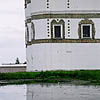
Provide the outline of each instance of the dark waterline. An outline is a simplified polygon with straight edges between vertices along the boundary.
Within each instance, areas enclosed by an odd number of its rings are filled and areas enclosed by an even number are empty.
[[[42,83],[44,84],[38,84],[22,85],[15,85],[1,86],[0,89],[0,100],[100,100],[100,86],[85,86],[79,85],[75,86],[77,85],[65,84],[52,84],[48,83],[50,84],[46,84]]]

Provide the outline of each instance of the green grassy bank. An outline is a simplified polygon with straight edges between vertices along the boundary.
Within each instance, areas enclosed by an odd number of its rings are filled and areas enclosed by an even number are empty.
[[[52,83],[57,82],[75,82],[76,80],[78,81],[77,84],[80,80],[81,82],[84,81],[84,84],[98,84],[99,86],[100,82],[100,70],[83,70],[79,71],[46,71],[42,72],[44,71],[38,72],[25,72],[9,73],[0,73],[0,82],[1,82],[0,84],[6,83],[4,84],[13,83],[11,84],[15,83],[17,84],[17,83],[19,84],[23,83],[21,84],[26,83],[33,83],[37,82],[35,83],[44,82]]]

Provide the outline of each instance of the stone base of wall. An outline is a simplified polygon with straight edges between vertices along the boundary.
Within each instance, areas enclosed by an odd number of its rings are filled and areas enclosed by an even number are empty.
[[[22,65],[0,65],[0,73],[4,73],[13,72],[25,72],[26,70],[26,64]]]

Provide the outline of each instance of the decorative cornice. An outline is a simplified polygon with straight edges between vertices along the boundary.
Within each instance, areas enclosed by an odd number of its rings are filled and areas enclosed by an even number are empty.
[[[53,11],[49,10],[51,11],[40,11],[32,13],[30,14],[33,15],[46,14],[70,14],[68,13],[73,14],[73,13],[76,14],[74,13],[79,14],[93,14],[98,13],[99,15],[100,11],[100,10],[67,10],[57,11]]]
[[[85,14],[79,13],[81,14],[77,13],[78,14],[74,13],[75,14],[68,13],[70,14],[66,13],[64,14],[43,14],[33,15],[29,18],[26,19],[26,22],[28,23],[32,22],[30,21],[32,20],[45,19],[50,18],[48,19],[53,18],[86,18],[84,19],[89,18],[100,18],[100,13],[95,13]]]
[[[76,14],[72,14],[68,13],[70,14],[66,13],[68,14],[47,14],[33,15],[31,16],[32,20],[36,19],[40,19],[51,18],[100,18],[100,14],[97,13],[93,14],[78,14],[74,13]]]
[[[34,44],[47,43],[100,43],[100,39],[39,39],[37,40],[32,40],[32,41],[27,43],[27,46]]]

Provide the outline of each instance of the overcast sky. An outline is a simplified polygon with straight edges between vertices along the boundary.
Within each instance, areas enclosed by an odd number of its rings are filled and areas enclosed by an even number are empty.
[[[24,35],[24,19],[25,21],[24,16],[24,0],[0,0],[0,64],[5,63],[11,63],[15,62],[16,58],[19,57],[19,60],[22,62],[24,62],[26,58],[25,56],[25,52]]]

